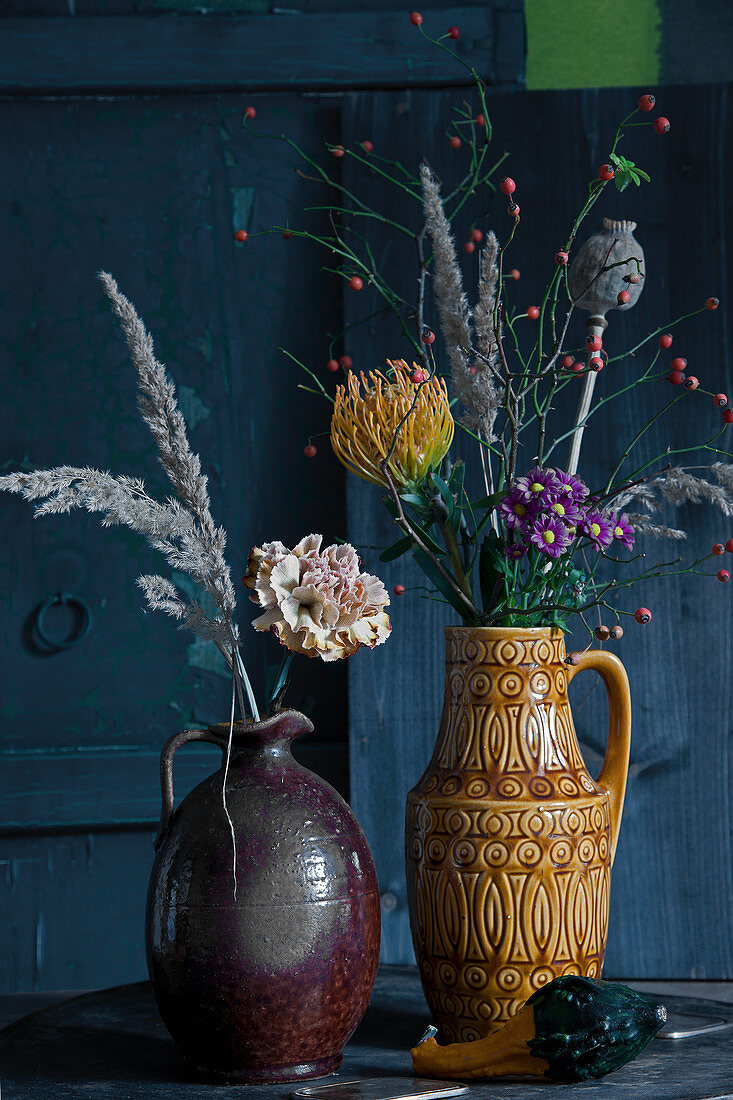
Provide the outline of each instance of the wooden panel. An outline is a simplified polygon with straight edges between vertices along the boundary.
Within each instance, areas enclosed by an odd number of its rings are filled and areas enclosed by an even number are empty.
[[[617,650],[629,669],[634,705],[632,761],[625,816],[613,877],[611,927],[606,971],[610,976],[728,978],[733,974],[730,914],[733,907],[729,751],[733,709],[729,680],[733,643],[730,632],[731,592],[711,577],[687,577],[670,581],[652,581],[619,598],[622,607],[651,606],[655,619],[646,630],[631,623]],[[665,140],[645,130],[631,130],[624,150],[652,175],[653,183],[639,192],[608,190],[583,235],[596,230],[603,215],[639,220],[638,238],[645,248],[649,278],[639,306],[623,317],[612,315],[605,343],[612,356],[629,347],[652,328],[718,294],[725,305],[715,314],[704,313],[676,331],[674,353],[685,355],[706,389],[732,391],[727,361],[730,209],[725,190],[731,153],[727,87],[668,89],[658,97],[673,130]],[[422,575],[404,559],[386,568],[377,564],[375,551],[367,562],[390,581],[408,584],[408,595],[392,603],[393,638],[352,670],[350,681],[353,804],[376,854],[381,888],[393,894],[397,905],[384,912],[384,961],[411,960],[403,878],[402,833],[405,795],[426,766],[437,730],[442,696],[442,609],[421,599]],[[508,260],[523,273],[509,295],[518,310],[536,301],[585,189],[604,157],[617,122],[639,95],[632,90],[490,96],[496,149],[513,151],[506,168],[517,181],[523,220]],[[444,133],[448,104],[443,93],[354,95],[343,138],[347,144],[366,132],[379,134],[384,151],[414,165],[426,151],[448,189],[456,179],[455,154],[430,136]],[[668,396],[667,382],[619,397],[587,434],[582,472],[594,484],[622,445]],[[702,397],[652,427],[639,450],[642,457],[661,453],[669,440],[680,447],[713,430],[720,417],[708,398]],[[353,478],[348,484],[350,538],[366,547],[393,541],[394,533],[375,490]],[[583,677],[573,686],[576,723],[590,767],[597,767],[605,740],[605,702]],[[691,532],[684,555],[691,560],[733,533],[733,523],[705,506],[689,506],[667,517]],[[391,326],[373,324],[352,332],[351,353],[358,368],[407,353]],[[412,255],[374,230],[375,253],[411,292]],[[649,360],[645,352],[607,369],[599,379],[600,394],[624,386]],[[501,201],[487,219],[468,207],[457,228],[464,240],[474,214],[505,237],[508,219]],[[676,558],[679,546],[649,542],[643,546],[650,560]],[[571,326],[569,346],[582,346],[585,332],[581,316]],[[386,199],[376,181],[369,180],[370,200],[377,206]],[[461,254],[466,280],[473,280],[476,260]],[[576,398],[558,403],[560,417],[573,415]],[[400,198],[393,198],[389,216],[405,216]],[[459,436],[454,455],[469,449]],[[525,451],[519,465],[529,464],[533,453]],[[361,189],[365,181],[355,176],[349,184]]]
[[[384,13],[329,13],[238,16],[96,16],[43,19],[15,17],[3,18],[0,39],[0,91],[14,93],[165,90],[227,90],[338,89],[346,87],[415,86],[467,83],[465,73],[446,54],[428,44],[406,18],[385,18]],[[497,83],[497,42],[502,41],[501,81],[520,82],[523,71],[523,20],[520,6],[487,3],[477,7],[452,7],[441,9],[436,34],[457,23],[463,32],[456,48],[490,82]]]
[[[123,752],[111,746],[106,748],[6,753],[0,753],[0,837],[19,834],[104,828],[154,828],[160,818],[159,752],[154,748]],[[320,775],[342,792],[348,791],[348,748],[346,744],[306,743],[293,745],[293,754],[299,763]],[[174,780],[176,805],[197,784],[221,767],[222,753],[204,744],[175,753]]]

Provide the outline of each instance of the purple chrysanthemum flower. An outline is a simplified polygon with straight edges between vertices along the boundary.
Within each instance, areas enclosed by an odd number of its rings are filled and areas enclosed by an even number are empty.
[[[563,520],[566,525],[574,529],[580,520],[582,515],[582,511],[570,494],[561,492],[553,495],[546,505],[544,510],[559,519]]]
[[[515,490],[521,492],[526,502],[535,502],[540,507],[544,507],[551,494],[556,492],[560,484],[557,479],[555,473],[552,469],[543,469],[537,466],[524,477],[518,479],[515,485]]]
[[[634,545],[634,533],[626,514],[619,515],[613,511],[609,517],[612,527],[613,538],[621,542],[624,547],[628,550],[632,550]]]
[[[613,538],[613,529],[610,515],[599,510],[591,508],[586,511],[578,524],[578,529],[592,541],[598,550],[604,549],[609,546]]]
[[[507,527],[511,529],[522,529],[536,511],[536,504],[526,499],[526,495],[515,486],[499,504],[499,512]]]
[[[559,495],[561,499],[570,495],[575,503],[580,503],[588,497],[589,490],[583,481],[573,475],[559,469],[554,470],[556,479],[559,483]]]
[[[524,557],[527,552],[527,546],[522,543],[514,543],[506,546],[505,549],[505,556],[511,560],[519,560]]]
[[[572,537],[566,526],[561,520],[547,514],[539,517],[532,522],[529,534],[530,541],[538,547],[540,551],[553,558],[557,558],[568,548],[572,541]]]

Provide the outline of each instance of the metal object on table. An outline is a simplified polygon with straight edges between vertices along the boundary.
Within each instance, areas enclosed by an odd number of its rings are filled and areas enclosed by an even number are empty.
[[[657,1038],[667,1040],[681,1040],[700,1036],[710,1032],[725,1030],[733,1027],[733,1021],[726,1021],[723,1017],[712,1015],[701,1015],[676,1012],[670,1015],[663,1029],[658,1034]]]
[[[468,1085],[441,1080],[432,1080],[425,1078],[373,1077],[299,1088],[291,1093],[291,1097],[300,1100],[435,1100],[462,1095],[468,1091]]]

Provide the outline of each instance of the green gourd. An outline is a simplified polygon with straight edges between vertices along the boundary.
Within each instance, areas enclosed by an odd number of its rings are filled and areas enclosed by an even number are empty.
[[[425,1076],[460,1079],[495,1077],[509,1075],[532,1075],[565,1082],[575,1082],[602,1077],[636,1058],[660,1030],[666,1020],[667,1012],[663,1005],[656,1005],[625,985],[578,976],[556,978],[531,996],[519,1012],[499,1031],[486,1038],[470,1042],[439,1046],[433,1037],[423,1041],[411,1051],[414,1071]]]

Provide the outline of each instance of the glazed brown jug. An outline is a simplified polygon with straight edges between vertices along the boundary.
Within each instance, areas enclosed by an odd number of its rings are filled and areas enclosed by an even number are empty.
[[[412,936],[425,995],[445,1042],[468,1041],[488,1035],[515,1014],[533,992],[560,975],[601,976],[607,938],[610,878],[624,799],[630,747],[630,693],[623,664],[609,652],[588,650],[574,666],[566,663],[564,635],[549,628],[451,628],[446,629],[446,697],[437,742],[427,771],[408,795],[406,822],[407,885]],[[609,739],[599,779],[592,780],[581,757],[567,695],[568,682],[584,669],[595,669],[605,682],[609,707]]]

